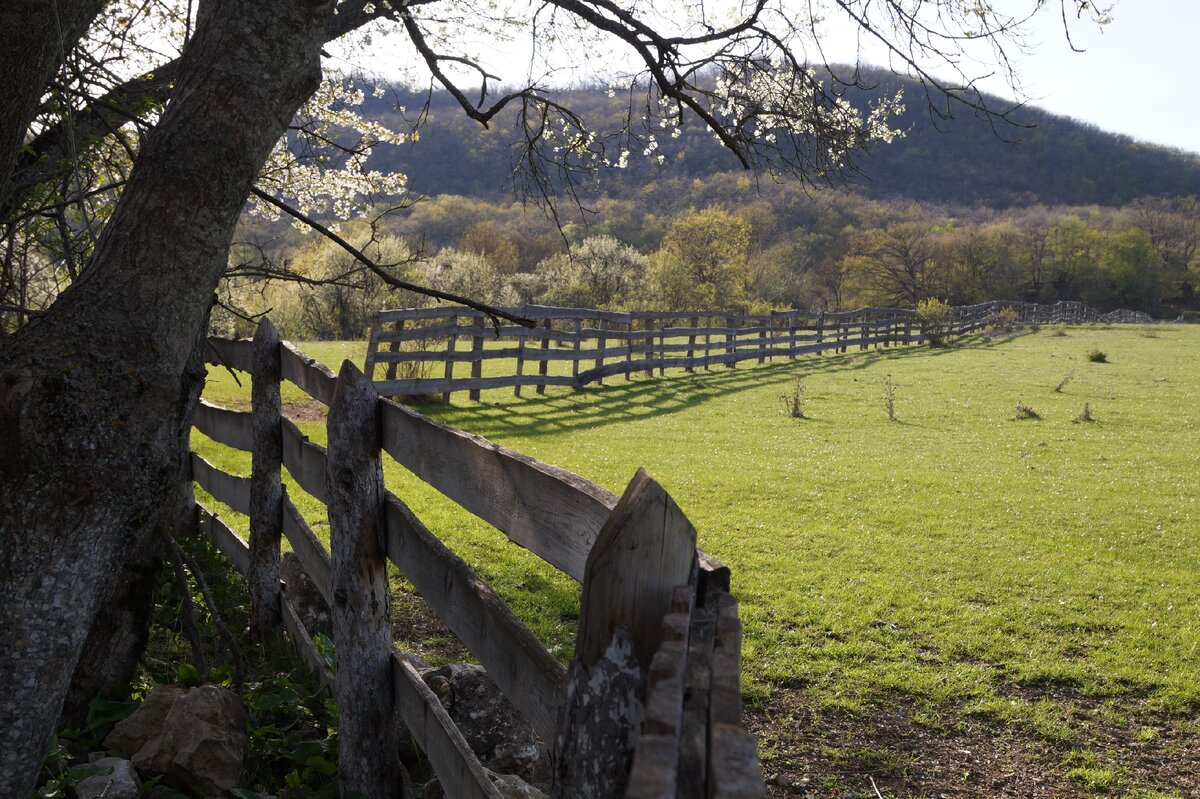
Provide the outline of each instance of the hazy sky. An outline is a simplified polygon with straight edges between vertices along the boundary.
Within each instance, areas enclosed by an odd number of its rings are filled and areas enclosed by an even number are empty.
[[[1090,122],[1106,130],[1127,134],[1137,139],[1200,153],[1200,92],[1195,81],[1200,77],[1200,4],[1194,0],[1124,0],[1114,9],[1114,21],[1101,31],[1092,26],[1080,25],[1074,40],[1084,53],[1071,52],[1052,16],[1044,16],[1040,23],[1040,40],[1033,54],[1021,60],[1021,71],[1035,106]]]

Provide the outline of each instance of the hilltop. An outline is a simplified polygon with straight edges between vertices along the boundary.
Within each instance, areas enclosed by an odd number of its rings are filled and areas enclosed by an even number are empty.
[[[848,185],[874,200],[902,199],[962,206],[983,205],[999,209],[1041,204],[1123,206],[1139,197],[1200,195],[1200,155],[1148,144],[1034,107],[1019,108],[1011,117],[1013,124],[994,125],[960,108],[952,120],[931,114],[922,88],[916,82],[881,72],[867,74],[875,89],[857,94],[859,102],[903,88],[908,108],[896,124],[906,137],[856,159],[860,173],[846,176]],[[417,93],[395,89],[384,99],[370,101],[369,112],[402,126],[402,117],[414,118],[428,103],[418,142],[377,152],[371,165],[408,173],[414,193],[454,194],[492,201],[511,196],[512,144],[518,137],[516,111],[502,113],[487,130],[467,118],[446,92]],[[635,157],[625,170],[606,170],[591,194],[630,199],[654,182],[705,179],[726,171],[742,171],[736,159],[697,124],[691,123],[676,141],[662,136],[660,152],[667,157],[662,165]],[[568,91],[561,99],[602,132],[617,130],[628,106],[599,88]],[[991,107],[1004,107],[1004,100],[985,95]]]

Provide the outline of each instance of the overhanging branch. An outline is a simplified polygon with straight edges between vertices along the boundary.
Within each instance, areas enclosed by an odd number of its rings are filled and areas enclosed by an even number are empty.
[[[502,318],[530,328],[537,326],[534,321],[485,303],[481,303],[463,296],[419,285],[397,278],[381,267],[357,248],[333,231],[311,217],[253,186],[250,191],[257,197],[312,228],[336,244],[365,266],[391,287],[410,291],[440,300],[457,303],[482,312],[493,320],[493,324],[498,324],[497,319]]]

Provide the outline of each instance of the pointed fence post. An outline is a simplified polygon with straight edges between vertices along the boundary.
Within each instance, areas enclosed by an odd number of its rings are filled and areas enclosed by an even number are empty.
[[[555,770],[552,796],[556,799],[615,799],[624,795],[633,754],[644,715],[644,693],[649,664],[663,639],[662,618],[670,611],[672,594],[677,585],[695,584],[697,567],[696,530],[666,492],[640,468],[601,530],[588,557],[583,580],[582,599],[575,657],[570,664],[555,749]]]
[[[259,636],[278,626],[281,620],[280,585],[279,581],[280,545],[283,515],[281,476],[282,440],[280,383],[281,375],[280,339],[272,323],[265,317],[259,325],[252,342],[252,422],[253,440],[250,509],[250,564],[247,576],[251,602],[250,623],[252,634]]]
[[[348,360],[341,368],[328,418],[328,451],[325,481],[330,528],[333,600],[332,611],[337,658],[336,695],[339,712],[339,785],[342,796],[354,791],[370,798],[399,796],[402,770],[398,760],[394,716],[395,695],[391,669],[394,646],[390,630],[390,600],[383,539],[384,490],[380,454],[380,402],[371,382]]]

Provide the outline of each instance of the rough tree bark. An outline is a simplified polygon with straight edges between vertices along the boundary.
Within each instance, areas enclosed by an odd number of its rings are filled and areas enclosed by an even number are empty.
[[[185,465],[188,431],[202,371],[187,368],[206,328],[213,292],[222,274],[236,220],[260,166],[298,107],[319,85],[319,51],[333,7],[330,0],[208,0],[201,4],[195,36],[184,53],[173,99],[146,142],[123,195],[84,272],[47,313],[8,339],[0,353],[0,552],[0,682],[5,694],[0,710],[0,797],[25,795],[31,789],[90,625],[139,532],[159,522],[164,498],[175,490]]]

